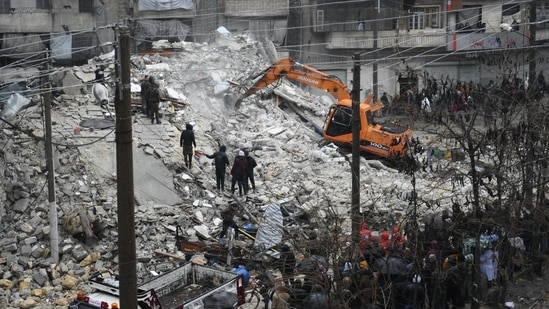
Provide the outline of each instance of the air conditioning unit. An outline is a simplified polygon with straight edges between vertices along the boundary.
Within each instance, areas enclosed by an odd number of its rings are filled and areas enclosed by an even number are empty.
[[[315,30],[318,31],[316,32],[323,31],[324,21],[324,10],[317,10],[316,15],[316,26]]]

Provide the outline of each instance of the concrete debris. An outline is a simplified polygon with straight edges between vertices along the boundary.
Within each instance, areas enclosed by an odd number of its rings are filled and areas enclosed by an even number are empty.
[[[312,124],[304,123],[291,109],[281,110],[272,99],[260,101],[257,97],[247,98],[237,112],[224,109],[223,95],[229,86],[227,81],[250,75],[269,65],[273,47],[264,46],[244,35],[223,34],[209,44],[159,42],[163,46],[170,45],[170,55],[159,53],[132,57],[132,83],[136,84],[146,74],[157,77],[171,99],[188,101],[186,108],[166,100],[162,113],[162,125],[153,124],[137,107],[133,126],[136,240],[138,257],[137,278],[150,278],[151,271],[162,272],[174,267],[180,262],[164,255],[154,255],[155,250],[176,254],[176,226],[184,227],[187,242],[205,242],[217,239],[221,229],[221,212],[234,198],[230,195],[231,177],[226,175],[224,192],[217,192],[213,160],[206,158],[225,144],[231,165],[239,150],[246,148],[259,165],[255,168],[255,189],[246,197],[235,197],[247,208],[237,220],[240,227],[251,223],[263,237],[255,246],[274,245],[283,241],[282,214],[287,229],[301,233],[317,231],[323,226],[307,220],[315,217],[328,218],[334,213],[343,216],[338,228],[345,234],[352,230],[348,213],[350,208],[351,182],[350,156],[343,155],[332,145],[325,145]],[[64,68],[53,80],[63,93],[54,98],[52,115],[55,164],[55,196],[59,211],[61,260],[56,265],[50,255],[47,177],[43,141],[35,142],[35,137],[42,139],[45,135],[41,118],[42,106],[32,106],[12,120],[36,136],[2,125],[0,168],[0,255],[6,261],[0,264],[1,283],[9,308],[63,308],[79,289],[90,291],[85,281],[93,271],[117,272],[117,253],[118,227],[116,181],[116,147],[113,127],[83,125],[84,120],[105,120],[104,110],[89,97],[94,62],[81,67]],[[371,229],[389,226],[394,218],[409,211],[406,198],[412,190],[412,178],[378,162],[361,158],[361,208],[371,214]],[[416,174],[417,196],[431,196],[442,205],[437,211],[450,207],[452,198],[459,201],[469,189],[464,186],[460,191],[452,190],[452,184],[441,180],[434,188],[432,184],[433,173],[421,171]],[[275,91],[280,97],[293,98],[298,110],[323,121],[328,100],[286,83]],[[188,122],[193,122],[197,145],[191,168],[185,169],[179,139],[181,131]],[[462,163],[434,157],[431,164],[445,168],[451,164],[456,171],[466,168]],[[277,214],[271,228],[262,225],[269,210]],[[112,56],[107,55],[96,60],[109,64],[108,74],[113,70]],[[243,236],[236,244],[252,247],[254,240]],[[195,253],[193,263],[208,264],[207,258]],[[134,99],[139,97],[139,87],[132,87]],[[28,283],[24,293],[17,290],[24,281]],[[419,213],[431,211],[420,205]],[[90,238],[97,238],[93,245],[86,241]],[[277,235],[260,233],[277,230]],[[443,144],[428,146],[447,149]],[[46,293],[33,293],[37,289],[43,289]]]

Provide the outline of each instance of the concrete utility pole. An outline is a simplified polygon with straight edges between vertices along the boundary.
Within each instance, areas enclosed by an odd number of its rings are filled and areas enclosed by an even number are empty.
[[[377,10],[373,8],[375,18],[373,24],[373,48],[374,52],[373,73],[373,88],[374,100],[380,100],[378,95],[379,91],[378,83],[379,85],[378,78],[378,51],[377,53],[378,47],[378,21],[380,10],[380,0],[377,0]],[[372,6],[374,6],[374,1],[372,1]]]
[[[531,1],[529,9],[528,27],[529,33],[529,52],[528,54],[529,68],[527,98],[526,106],[528,106],[526,113],[529,125],[535,123],[535,119],[539,108],[535,95],[537,79],[536,68],[536,22],[537,18],[536,13],[536,1]],[[531,132],[528,132],[527,147],[526,175],[523,188],[524,192],[524,204],[528,207],[532,207],[534,201],[533,184],[533,177],[529,177],[534,174],[535,150],[534,141],[533,143]]]
[[[118,211],[118,227],[119,237],[118,244],[120,285],[119,283],[120,298],[120,308],[137,308],[137,290],[136,257],[134,199],[132,126],[130,72],[130,51],[129,28],[122,25],[119,30],[117,57],[120,65],[117,69],[117,90],[115,94],[116,134],[117,164],[117,189]]]
[[[352,98],[352,161],[351,165],[352,173],[352,200],[351,211],[353,243],[358,245],[359,241],[359,226],[362,219],[360,213],[360,91],[361,93],[360,84],[360,54],[356,53],[354,56],[353,81]]]
[[[45,147],[48,175],[47,173],[48,189],[49,212],[50,234],[50,238],[51,256],[55,263],[59,263],[59,249],[58,218],[55,191],[55,185],[53,153],[52,136],[51,104],[51,87],[49,71],[50,68],[49,63],[49,52],[46,55],[47,62],[43,85],[45,90],[43,96],[45,108],[45,119],[46,125]]]

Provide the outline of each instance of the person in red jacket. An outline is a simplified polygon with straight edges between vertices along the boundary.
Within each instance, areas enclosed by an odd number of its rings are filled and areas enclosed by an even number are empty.
[[[366,251],[368,246],[373,239],[372,233],[371,232],[367,227],[367,223],[363,221],[360,223],[359,232],[360,241],[359,246],[359,251],[362,256]]]
[[[247,186],[244,185],[244,181],[246,178],[248,167],[247,160],[244,151],[240,150],[238,154],[235,158],[231,171],[232,180],[231,185],[231,194],[234,194],[235,190],[235,186],[238,182],[239,195],[242,196],[244,191],[244,195],[247,195]]]
[[[394,249],[399,250],[403,250],[405,247],[406,241],[405,237],[401,232],[399,227],[394,227],[392,231],[391,241]]]

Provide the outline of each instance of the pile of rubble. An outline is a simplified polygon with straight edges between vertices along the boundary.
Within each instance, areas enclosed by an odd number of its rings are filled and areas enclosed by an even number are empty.
[[[134,166],[137,171],[159,163],[163,166],[146,172],[150,175],[139,182],[157,181],[177,197],[168,202],[160,195],[136,195],[137,276],[141,280],[175,267],[179,261],[157,252],[183,255],[176,248],[175,238],[176,226],[181,226],[188,241],[216,240],[220,229],[220,212],[234,197],[216,192],[214,166],[204,154],[212,154],[222,145],[226,144],[231,162],[239,149],[248,149],[258,163],[255,177],[258,190],[245,197],[237,197],[246,211],[239,224],[261,223],[266,206],[280,201],[293,213],[307,213],[311,222],[284,221],[297,229],[316,230],[327,228],[313,218],[341,217],[342,235],[351,232],[350,218],[351,176],[350,155],[342,155],[335,146],[324,143],[312,126],[290,111],[285,111],[276,106],[274,99],[262,100],[257,96],[247,99],[238,111],[226,110],[222,97],[230,83],[258,72],[272,63],[272,50],[243,35],[238,36],[221,36],[209,44],[158,42],[157,49],[169,44],[169,52],[132,56],[132,88],[138,98],[139,80],[146,74],[158,77],[162,86],[174,101],[186,101],[184,105],[164,102],[163,117],[168,120],[161,126],[148,126],[138,123],[142,117],[137,113],[134,135],[135,151],[147,158]],[[86,289],[85,280],[92,271],[116,273],[117,269],[117,228],[121,223],[117,222],[116,175],[108,168],[115,156],[115,141],[111,126],[75,131],[83,119],[105,117],[105,111],[98,107],[89,94],[86,83],[93,79],[94,62],[86,66],[62,69],[56,85],[65,93],[55,98],[53,111],[54,127],[55,195],[59,210],[60,262],[56,264],[50,256],[50,239],[49,212],[42,103],[24,109],[2,126],[0,138],[0,174],[2,178],[0,188],[0,287],[5,295],[0,295],[0,308],[65,308],[79,289]],[[374,160],[361,159],[361,206],[378,228],[387,228],[409,212],[409,199],[413,190],[411,177]],[[443,178],[421,169],[415,176],[418,196],[441,204],[441,209],[451,204],[451,197],[459,197],[468,187],[455,188]],[[299,88],[286,83],[276,89],[278,95],[295,100],[294,104],[318,119],[323,119],[326,105],[332,99],[308,94]],[[184,169],[179,139],[180,130],[187,122],[193,122],[198,146],[192,169]],[[459,162],[435,159],[434,164],[460,166]],[[145,132],[153,132],[157,139],[144,141]],[[430,143],[421,132],[414,132],[426,144]],[[82,219],[91,221],[91,230],[82,225]],[[111,62],[107,74],[115,68]],[[109,62],[108,56],[100,62]]]

